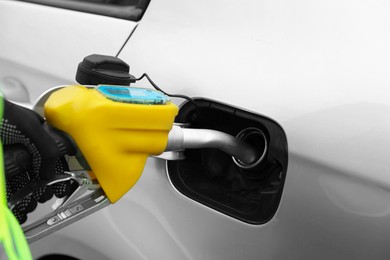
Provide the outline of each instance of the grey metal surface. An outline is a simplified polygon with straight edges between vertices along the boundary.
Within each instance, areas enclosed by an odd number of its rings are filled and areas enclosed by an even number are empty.
[[[71,203],[65,207],[59,207],[56,211],[29,225],[23,228],[27,241],[30,243],[47,236],[54,232],[71,224],[103,208],[111,204],[108,199],[105,195],[102,189],[100,189],[78,200]]]

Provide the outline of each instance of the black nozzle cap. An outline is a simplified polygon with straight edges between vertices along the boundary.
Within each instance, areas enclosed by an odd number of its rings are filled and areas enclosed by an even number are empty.
[[[130,66],[126,63],[117,57],[97,54],[93,54],[84,58],[82,62],[79,63],[76,75],[76,81],[83,85],[99,85],[103,84],[129,86],[130,84],[135,82],[135,77],[130,74]]]

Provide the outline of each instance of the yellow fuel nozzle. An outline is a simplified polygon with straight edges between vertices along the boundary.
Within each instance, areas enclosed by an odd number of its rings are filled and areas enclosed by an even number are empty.
[[[125,194],[137,181],[141,175],[148,156],[161,154],[167,146],[169,132],[172,127],[174,119],[178,112],[178,108],[160,93],[152,90],[114,86],[100,86],[96,88],[89,88],[82,86],[68,86],[53,93],[46,102],[44,108],[45,116],[49,124],[67,133],[73,138],[92,170],[111,203],[115,202]]]

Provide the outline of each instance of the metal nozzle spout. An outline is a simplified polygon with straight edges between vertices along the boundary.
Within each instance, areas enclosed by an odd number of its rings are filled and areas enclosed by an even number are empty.
[[[168,136],[168,143],[165,151],[175,151],[187,149],[210,148],[216,148],[232,156],[238,160],[246,164],[250,164],[256,161],[260,156],[259,152],[255,148],[243,141],[235,137],[220,131],[205,129],[199,129],[181,128],[180,126],[174,125]]]

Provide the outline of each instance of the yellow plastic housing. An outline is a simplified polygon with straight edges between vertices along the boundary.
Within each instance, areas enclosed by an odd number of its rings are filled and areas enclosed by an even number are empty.
[[[59,90],[51,95],[45,104],[44,108],[45,116],[49,124],[69,134],[75,141],[109,199],[112,204],[119,199],[137,182],[142,173],[148,156],[161,154],[165,150],[168,139],[168,134],[172,127],[174,119],[178,112],[177,106],[169,102],[164,105],[147,105],[123,103],[110,100],[93,88],[87,88],[83,86],[70,86]]]

